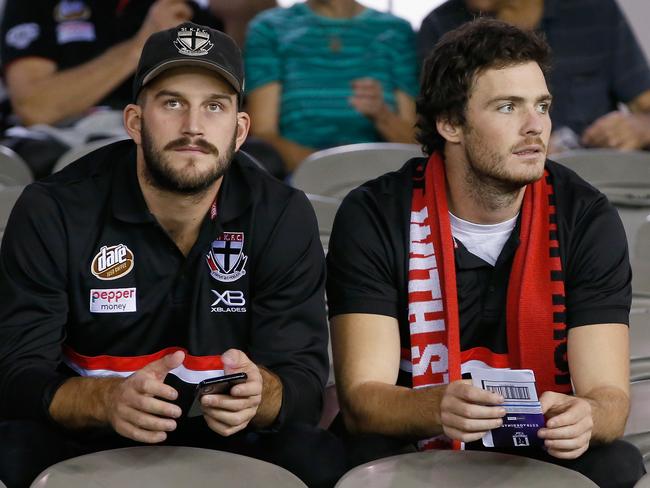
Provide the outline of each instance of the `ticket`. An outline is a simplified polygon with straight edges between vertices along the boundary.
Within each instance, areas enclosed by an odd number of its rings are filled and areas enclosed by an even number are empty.
[[[484,446],[504,448],[509,447],[543,447],[543,440],[537,436],[537,431],[546,425],[541,406],[536,392],[534,371],[530,370],[518,370],[474,367],[469,370],[474,386],[501,394],[505,400],[503,406],[506,410],[502,426],[485,434],[482,440]]]

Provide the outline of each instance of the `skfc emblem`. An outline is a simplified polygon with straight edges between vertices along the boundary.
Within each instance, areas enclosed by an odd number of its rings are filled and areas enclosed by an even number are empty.
[[[245,266],[247,261],[247,256],[243,254],[244,236],[244,232],[225,232],[212,242],[210,251],[206,257],[207,263],[210,269],[210,274],[214,279],[224,282],[231,282],[235,281],[246,274]]]
[[[203,56],[207,54],[214,45],[210,40],[210,36],[208,32],[202,29],[188,28],[182,28],[178,31],[177,38],[174,42],[175,47],[178,49],[179,53],[190,56]]]

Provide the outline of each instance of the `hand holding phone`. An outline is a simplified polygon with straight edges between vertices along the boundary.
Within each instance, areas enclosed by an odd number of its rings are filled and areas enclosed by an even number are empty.
[[[221,394],[228,393],[233,386],[246,382],[247,378],[248,378],[246,373],[242,372],[211,378],[201,381],[196,388],[194,398],[191,406],[187,413],[187,417],[194,417],[202,415],[203,413],[201,406],[201,399],[204,395],[215,394]]]

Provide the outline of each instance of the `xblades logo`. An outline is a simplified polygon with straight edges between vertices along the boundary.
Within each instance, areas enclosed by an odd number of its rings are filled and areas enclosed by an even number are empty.
[[[221,293],[215,290],[211,290],[214,295],[215,295],[216,299],[211,305],[211,313],[228,313],[237,312],[242,313],[246,312],[245,306],[246,302],[243,291],[227,290]]]

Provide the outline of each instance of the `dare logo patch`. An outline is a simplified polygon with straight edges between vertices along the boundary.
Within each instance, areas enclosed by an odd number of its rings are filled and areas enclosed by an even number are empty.
[[[94,276],[101,280],[114,280],[122,277],[129,273],[133,268],[134,264],[134,256],[130,249],[124,244],[109,246],[103,246],[93,259],[91,266],[91,271]]]

